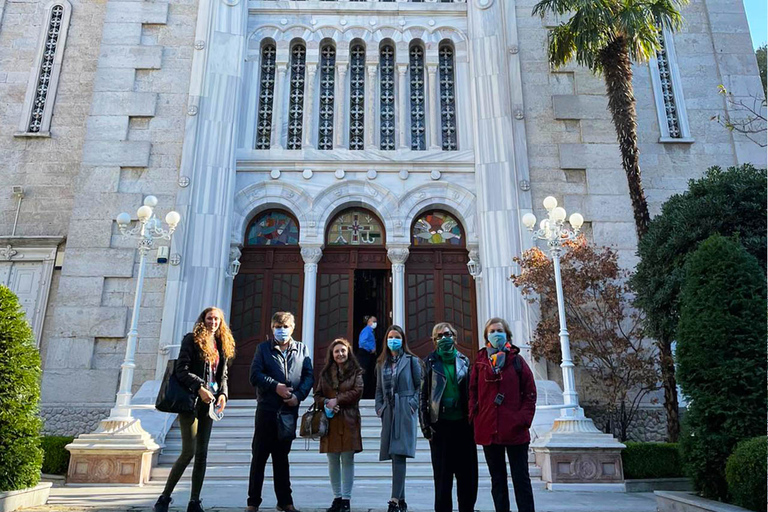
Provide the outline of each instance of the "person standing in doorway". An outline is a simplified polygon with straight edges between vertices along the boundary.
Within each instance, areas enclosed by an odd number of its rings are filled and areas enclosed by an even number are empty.
[[[451,324],[442,322],[434,326],[431,337],[436,349],[425,360],[425,374],[421,388],[420,417],[423,436],[429,440],[435,487],[434,512],[451,512],[453,508],[452,497],[454,475],[457,481],[458,512],[473,512],[477,496],[478,476],[478,461],[473,429],[468,420],[469,402],[470,360],[456,349],[457,331]]]
[[[256,388],[257,404],[246,512],[257,512],[262,501],[262,491],[267,458],[272,457],[274,485],[278,511],[298,512],[293,504],[288,457],[295,434],[298,417],[299,404],[310,394],[313,384],[313,369],[308,347],[292,337],[295,324],[294,316],[288,312],[277,312],[272,316],[271,325],[274,338],[259,345],[255,352],[250,374],[250,382]]]
[[[360,333],[358,343],[358,359],[363,370],[364,389],[363,394],[363,398],[373,398],[375,391],[375,370],[377,346],[376,348],[375,330],[377,326],[377,320],[375,316],[367,316],[363,318],[366,324]]]
[[[221,310],[215,307],[208,307],[200,314],[191,333],[186,334],[182,341],[174,372],[178,381],[192,392],[198,395],[195,411],[178,414],[182,438],[182,449],[179,457],[172,467],[164,489],[153,508],[153,512],[167,512],[171,501],[171,494],[193,457],[195,461],[192,474],[191,494],[187,512],[203,512],[200,495],[206,470],[208,446],[213,422],[211,415],[211,408],[215,408],[215,413],[222,413],[226,405],[228,394],[228,364],[233,360],[235,352],[235,342]]]
[[[349,342],[344,338],[337,338],[330,345],[325,365],[322,370],[314,397],[316,405],[321,408],[329,419],[327,434],[320,439],[320,453],[326,453],[328,458],[329,476],[335,499],[327,512],[350,512],[350,503],[354,477],[354,454],[362,451],[361,421],[359,403],[363,390],[363,372],[352,351]]]
[[[419,393],[422,377],[421,361],[409,350],[405,334],[401,327],[394,325],[386,329],[386,344],[378,358],[376,369],[377,381],[375,397],[375,411],[382,421],[382,427],[379,457],[381,461],[392,460],[392,496],[388,504],[387,512],[408,512],[405,497],[406,458],[415,458],[419,403]]]
[[[528,457],[530,437],[529,431],[534,417],[537,395],[533,374],[521,355],[518,347],[512,344],[512,334],[506,321],[500,318],[491,318],[486,324],[484,330],[485,347],[480,350],[471,372],[469,392],[469,419],[473,423],[476,443],[482,445],[491,478],[491,491],[496,512],[509,512],[510,506],[505,457],[508,457],[518,512],[535,512],[534,501],[528,466]]]

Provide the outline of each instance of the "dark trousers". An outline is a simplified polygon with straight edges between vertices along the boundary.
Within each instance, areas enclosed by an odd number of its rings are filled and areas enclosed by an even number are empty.
[[[374,398],[375,394],[376,380],[375,374],[376,354],[363,349],[359,349],[357,356],[359,362],[364,371],[363,377],[364,389],[362,398],[367,399]]]
[[[431,458],[435,485],[435,501],[434,508],[435,512],[451,512],[453,508],[452,498],[453,480],[455,476],[457,485],[458,508],[459,512],[472,512],[477,498],[478,476],[478,469],[477,448],[475,443],[473,430],[466,420],[451,421],[442,420],[433,426],[434,432],[430,440]]]
[[[199,398],[195,412],[181,413],[178,416],[182,438],[182,451],[171,470],[163,492],[164,495],[170,497],[176,485],[194,456],[194,461],[190,500],[199,500],[206,470],[208,446],[213,422],[209,415],[209,406]]]
[[[272,456],[273,472],[273,482],[278,506],[284,507],[293,504],[291,487],[288,455],[291,449],[292,440],[284,441],[278,440],[277,433],[276,412],[257,409],[255,420],[255,428],[252,446],[252,457],[250,471],[247,505],[259,507],[262,501],[262,493],[265,469],[268,458]]]
[[[505,450],[509,461],[517,508],[519,512],[535,512],[533,494],[528,468],[528,460],[529,444],[519,445],[492,445],[484,446],[484,453],[491,477],[491,490],[496,512],[510,512],[510,506],[505,456]]]

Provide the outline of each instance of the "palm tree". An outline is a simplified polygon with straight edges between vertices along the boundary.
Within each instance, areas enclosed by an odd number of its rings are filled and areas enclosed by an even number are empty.
[[[550,31],[548,49],[549,62],[555,69],[574,61],[604,76],[609,101],[608,105],[616,131],[622,157],[622,162],[627,178],[638,238],[642,238],[647,231],[650,218],[640,176],[637,130],[636,102],[633,92],[631,63],[647,61],[658,50],[661,27],[676,31],[681,26],[682,18],[679,10],[688,0],[542,0],[533,7],[533,14],[543,17],[548,13],[571,17]]]

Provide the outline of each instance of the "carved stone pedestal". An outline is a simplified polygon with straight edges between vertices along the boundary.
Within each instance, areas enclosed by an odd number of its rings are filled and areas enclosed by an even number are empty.
[[[117,421],[107,419],[102,421],[96,432],[81,435],[66,447],[71,454],[67,478],[67,483],[113,483],[141,485],[148,482],[155,454],[160,448],[147,432],[143,430],[139,420]]]
[[[590,419],[584,417],[583,412],[580,408],[573,416],[562,417],[555,420],[552,430],[534,442],[531,446],[535,454],[536,462],[542,469],[542,480],[545,481],[549,490],[613,491],[624,492],[624,480],[621,451],[625,446],[616,440],[612,435],[603,433],[596,428]]]

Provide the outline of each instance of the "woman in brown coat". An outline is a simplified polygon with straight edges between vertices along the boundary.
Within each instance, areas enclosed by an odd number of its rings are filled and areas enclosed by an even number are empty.
[[[351,495],[354,477],[354,454],[362,451],[361,419],[358,405],[363,393],[363,371],[352,352],[352,348],[345,338],[337,338],[330,345],[324,366],[322,370],[314,397],[316,404],[322,407],[329,418],[329,432],[320,440],[320,453],[326,453],[328,458],[330,482],[334,493],[334,500],[327,512],[349,512]]]

